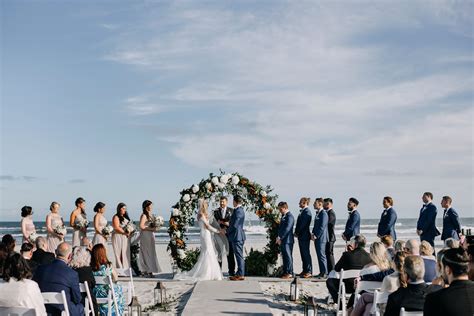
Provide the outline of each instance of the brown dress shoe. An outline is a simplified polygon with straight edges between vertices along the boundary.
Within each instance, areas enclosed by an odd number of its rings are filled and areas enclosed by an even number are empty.
[[[282,279],[288,279],[292,278],[292,275],[290,274],[285,274],[280,277]]]
[[[311,278],[312,276],[312,274],[310,273],[306,273],[301,276],[301,277],[307,279],[307,278]]]

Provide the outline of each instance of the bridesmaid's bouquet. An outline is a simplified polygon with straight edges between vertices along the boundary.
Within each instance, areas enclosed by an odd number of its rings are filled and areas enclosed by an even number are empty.
[[[34,232],[30,234],[28,238],[28,240],[31,244],[35,244],[36,240],[38,237],[38,235]]]
[[[89,221],[87,219],[83,218],[81,219],[76,222],[76,226],[81,229],[87,228],[89,225]]]
[[[131,235],[133,233],[136,231],[136,227],[134,223],[132,222],[127,223],[124,227],[123,226],[124,231]]]
[[[60,224],[55,227],[54,227],[53,231],[57,234],[60,235],[65,236],[67,232],[66,227],[62,224]]]
[[[113,227],[110,225],[106,225],[102,230],[102,235],[104,235],[106,237],[110,236],[113,231]]]
[[[164,225],[164,220],[162,216],[156,216],[152,215],[150,220],[149,227],[154,229],[155,231],[157,230]]]

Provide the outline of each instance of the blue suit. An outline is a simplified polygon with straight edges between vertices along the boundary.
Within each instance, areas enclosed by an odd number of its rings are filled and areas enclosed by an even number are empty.
[[[396,238],[395,225],[397,218],[397,214],[394,209],[391,207],[383,211],[380,221],[379,221],[377,234],[380,236],[392,235],[391,236],[395,242]]]
[[[449,238],[452,238],[456,240],[459,240],[459,234],[461,231],[461,227],[458,214],[457,213],[455,209],[451,208],[448,209],[444,211],[443,222],[443,227],[442,234],[441,238],[443,241]]]
[[[238,268],[235,276],[245,276],[245,262],[243,254],[243,249],[244,243],[246,239],[245,233],[243,229],[245,218],[245,213],[243,208],[240,206],[233,210],[233,212],[230,219],[229,226],[227,230],[227,236],[229,243],[233,250],[236,258]]]
[[[434,248],[434,240],[436,236],[440,235],[440,233],[436,227],[435,222],[436,221],[437,209],[435,205],[431,202],[421,208],[417,226],[417,230],[421,230],[423,233],[419,236],[421,241],[427,240]]]
[[[283,259],[283,274],[289,274],[293,275],[293,261],[292,256],[294,241],[294,237],[293,230],[295,221],[293,216],[291,212],[287,212],[286,214],[282,216],[279,227],[278,232],[278,236],[281,242],[280,246]]]
[[[315,217],[314,224],[312,232],[315,238],[315,246],[316,252],[318,259],[318,263],[321,276],[322,275],[328,274],[327,267],[326,249],[326,245],[329,239],[328,228],[328,224],[329,218],[327,212],[323,210],[319,210],[321,211],[316,212]]]
[[[347,241],[352,237],[360,234],[360,216],[358,211],[357,210],[353,210],[350,214],[346,223],[345,229],[343,233]]]
[[[64,290],[65,292],[70,314],[72,316],[80,316],[84,315],[84,308],[80,301],[82,299],[79,286],[79,280],[78,273],[67,265],[63,260],[55,259],[52,263],[44,265],[40,265],[35,272],[33,279],[39,285],[41,292],[59,292]],[[63,305],[55,305],[47,304],[46,309],[48,314],[56,315],[60,315],[62,310],[64,310]]]
[[[303,268],[303,273],[312,273],[312,261],[310,251],[310,243],[311,237],[310,228],[312,217],[311,212],[309,208],[300,209],[300,213],[298,217],[295,230],[295,234],[298,239],[299,248],[302,260]]]

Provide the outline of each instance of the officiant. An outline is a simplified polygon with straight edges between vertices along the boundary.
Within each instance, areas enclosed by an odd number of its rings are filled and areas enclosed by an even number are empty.
[[[229,276],[235,276],[235,259],[232,247],[229,247],[229,243],[226,235],[218,234],[213,234],[214,241],[218,255],[218,260],[222,269],[222,263],[223,257],[227,257],[228,266],[228,270]],[[228,229],[230,220],[233,210],[232,208],[227,207],[228,202],[227,197],[221,195],[219,202],[220,207],[213,211],[213,215],[211,223],[212,226],[218,229]]]

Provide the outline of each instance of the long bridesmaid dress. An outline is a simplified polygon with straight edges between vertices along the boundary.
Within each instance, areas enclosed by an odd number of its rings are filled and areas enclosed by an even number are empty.
[[[48,252],[56,253],[55,252],[57,247],[63,240],[63,238],[60,238],[48,232],[47,236]],[[61,216],[59,214],[49,213],[51,214],[47,215],[51,217],[51,225],[53,229],[57,226],[59,225],[63,225],[63,221]]]
[[[31,215],[28,216],[23,218],[22,219],[22,223],[25,222],[25,231],[23,235],[24,235],[22,239],[22,243],[28,242],[31,243],[29,239],[25,239],[25,236],[29,237],[31,234],[36,232],[35,227],[35,226],[31,217]]]
[[[126,269],[130,268],[131,262],[130,239],[126,236],[115,231],[112,234],[112,246],[114,251],[115,259],[115,264],[116,268],[121,269]],[[121,222],[121,227],[124,227],[129,221],[125,218],[122,224]]]
[[[139,267],[141,272],[146,273],[158,273],[162,272],[162,271],[159,265],[156,253],[155,242],[155,236],[153,231],[141,230],[140,233],[140,242],[139,263]],[[147,219],[146,226],[150,226],[150,223]]]
[[[72,247],[80,246],[81,245],[81,241],[83,237],[86,237],[86,232],[82,231],[81,229],[77,228],[74,227],[72,238]],[[75,219],[75,224],[84,219],[86,219],[82,214],[78,214]]]
[[[92,241],[93,245],[100,244],[104,244],[102,245],[107,246],[107,241],[102,234],[98,234],[96,231]],[[101,214],[97,214],[94,216],[100,216],[99,223],[99,230],[101,231],[106,227],[107,223],[107,219]]]

